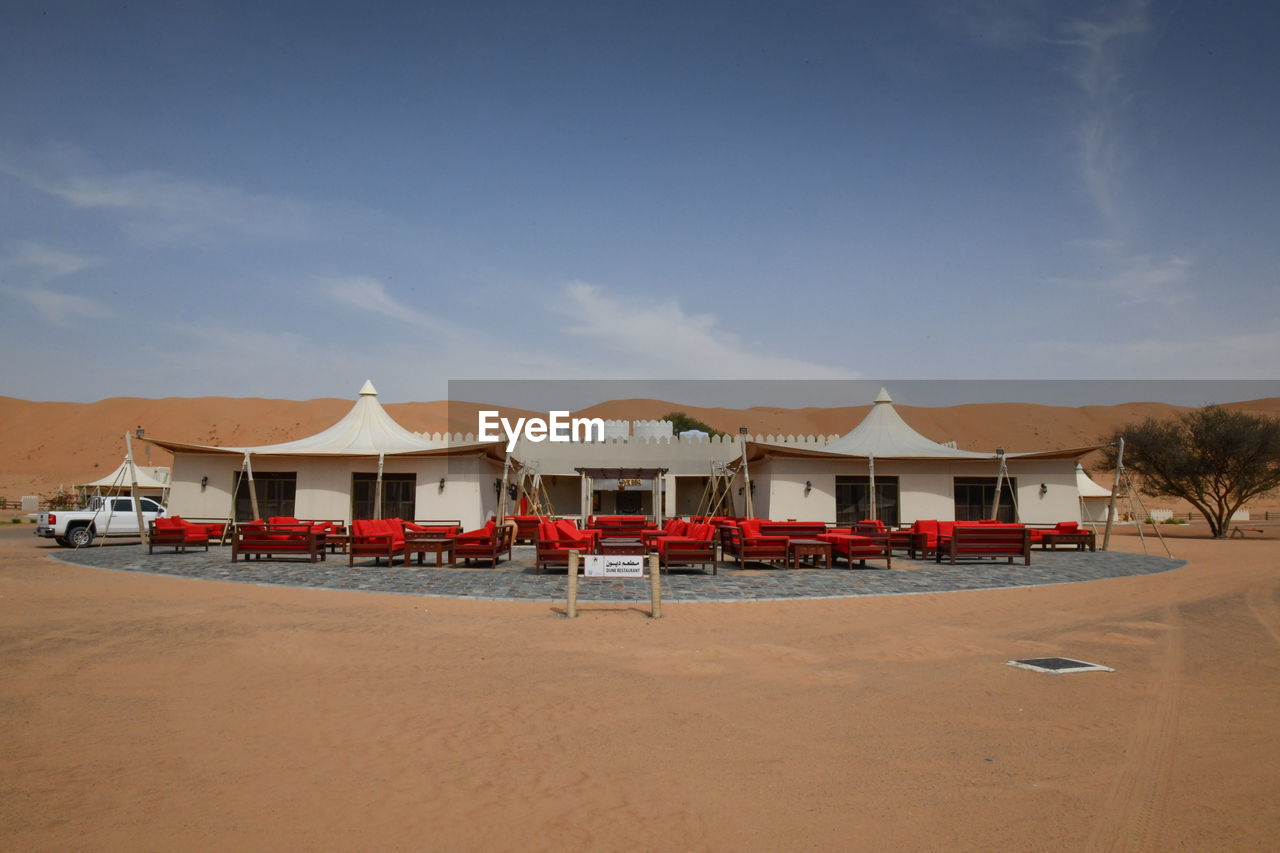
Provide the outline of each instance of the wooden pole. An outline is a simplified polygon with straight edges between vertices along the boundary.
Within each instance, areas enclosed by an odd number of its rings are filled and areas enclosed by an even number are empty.
[[[569,553],[568,559],[567,576],[568,583],[567,588],[567,603],[566,614],[567,618],[577,618],[577,596],[578,574],[580,556],[578,550],[574,550]]]
[[[874,521],[877,519],[876,491],[875,474],[874,455],[870,455],[868,460],[869,474],[869,493],[870,515],[869,520]]]
[[[137,489],[137,482],[136,465],[132,454],[130,433],[126,432],[125,436],[131,483],[130,488],[130,494],[134,508],[142,544],[149,544],[149,532],[144,525]]]
[[[742,455],[744,479],[744,488],[746,517],[750,519],[755,517],[751,489],[751,485],[748,467],[747,454],[747,435],[739,435],[742,442]]]
[[[1104,535],[1103,550],[1108,552],[1112,529],[1115,518],[1115,509],[1123,471],[1123,460],[1124,440],[1122,436],[1118,440],[1118,445],[1115,474],[1113,481],[1113,485],[1109,501],[1107,519]],[[1139,531],[1141,534],[1141,521],[1139,521]]]
[[[252,515],[255,520],[262,519],[260,512],[256,493],[256,489],[251,460],[251,453],[246,450],[245,457],[245,464],[247,472]]]
[[[998,476],[990,516],[991,520],[997,520],[1001,494],[1005,473],[1005,460],[1003,448],[997,448],[996,453],[999,461]]]
[[[651,553],[648,558],[650,581],[651,603],[651,618],[657,619],[661,618],[661,598],[659,558],[657,553]]]

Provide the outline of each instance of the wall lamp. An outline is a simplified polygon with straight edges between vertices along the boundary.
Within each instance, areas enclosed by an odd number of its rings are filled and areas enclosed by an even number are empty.
[[[1039,492],[1042,497],[1047,494],[1048,488],[1046,483],[1041,483]]]
[[[812,482],[807,480],[805,484],[804,492],[806,497],[812,490]]]
[[[494,479],[494,486],[495,496],[499,496],[501,493],[502,483],[501,479]]]
[[[439,491],[443,491],[445,487],[446,483],[446,479],[442,476],[439,480],[438,487]]]
[[[200,483],[202,492],[207,486],[209,477],[205,474],[201,479]]]

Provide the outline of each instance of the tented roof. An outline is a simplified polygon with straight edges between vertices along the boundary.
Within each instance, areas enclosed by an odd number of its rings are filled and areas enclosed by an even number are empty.
[[[311,436],[277,444],[249,447],[221,447],[185,444],[155,439],[152,443],[173,451],[249,454],[256,456],[384,456],[446,453],[460,448],[446,440],[431,440],[403,428],[384,409],[378,401],[376,388],[367,380],[359,393],[359,398],[347,415],[326,430]],[[484,443],[465,445],[472,449],[480,448],[500,456],[502,449],[501,444]]]
[[[157,490],[162,490],[169,487],[169,471],[168,467],[148,466],[136,466],[138,488]],[[95,481],[82,484],[86,488],[105,488],[127,489],[132,485],[132,479],[127,458],[110,474]]]
[[[1075,469],[1078,493],[1080,497],[1104,497],[1109,498],[1111,494],[1110,490],[1100,485],[1090,478],[1081,465],[1078,462]]]
[[[886,459],[995,459],[993,454],[962,450],[932,441],[911,428],[895,410],[887,390],[882,387],[870,412],[852,431],[817,450],[825,454]]]
[[[821,447],[801,448],[753,442],[753,458],[774,454],[816,457],[837,456],[886,460],[986,460],[994,462],[999,458],[996,453],[968,451],[932,441],[911,428],[895,410],[887,390],[882,387],[869,414],[851,432]],[[1008,452],[1006,459],[1054,459],[1079,457],[1102,445],[1092,445],[1087,447],[1025,452]]]

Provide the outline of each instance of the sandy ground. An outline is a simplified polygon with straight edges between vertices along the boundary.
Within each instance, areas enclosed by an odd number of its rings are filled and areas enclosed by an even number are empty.
[[[1169,850],[1273,849],[1280,832],[1280,663],[1280,542],[1176,540],[1173,551],[1192,565],[1165,575],[1036,589],[766,604],[668,604],[658,622],[631,606],[589,606],[572,622],[551,604],[502,604],[245,586],[84,569],[55,562],[25,527],[0,531],[0,847],[16,850],[434,849],[445,850]],[[1106,663],[1117,672],[1048,676],[1004,666],[1008,658],[1060,654]]]

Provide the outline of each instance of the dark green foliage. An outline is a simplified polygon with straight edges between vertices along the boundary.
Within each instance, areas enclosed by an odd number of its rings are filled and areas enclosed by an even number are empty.
[[[1172,420],[1160,421],[1150,418],[1140,424],[1131,424],[1114,433],[1109,440],[1125,439],[1123,464],[1142,478],[1142,490],[1149,495],[1182,498],[1204,514],[1216,539],[1226,536],[1229,519],[1246,502],[1280,487],[1280,420],[1211,406],[1185,413]],[[1113,446],[1105,451],[1107,466],[1114,468],[1117,449]]]
[[[673,430],[676,435],[688,430],[700,430],[714,436],[722,436],[724,433],[699,420],[693,418],[682,412],[676,411],[664,415],[662,419],[673,422]]]

